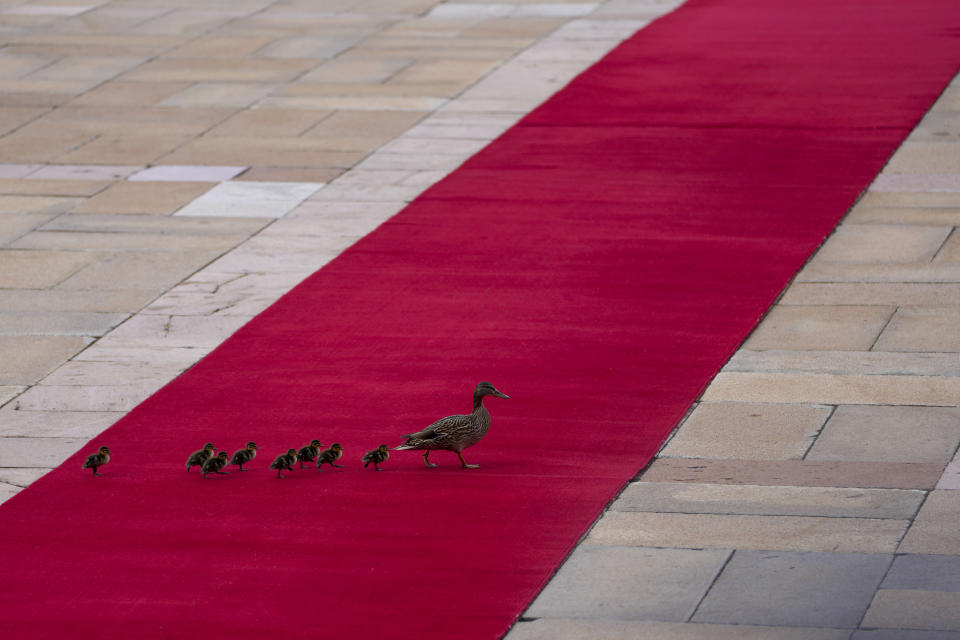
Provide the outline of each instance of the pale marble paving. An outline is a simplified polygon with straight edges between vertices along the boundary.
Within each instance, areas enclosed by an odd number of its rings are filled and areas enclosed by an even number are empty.
[[[30,173],[25,177],[31,179],[84,180],[116,180],[123,179],[142,169],[142,166],[120,165],[86,165],[46,165],[37,170]]]
[[[256,182],[223,182],[179,210],[173,215],[180,216],[200,216],[278,218],[286,214],[308,197],[323,187],[324,183]]]
[[[230,180],[249,168],[244,166],[211,166],[189,165],[156,165],[141,170],[131,175],[127,179],[131,181],[170,181],[193,182],[220,182]]]

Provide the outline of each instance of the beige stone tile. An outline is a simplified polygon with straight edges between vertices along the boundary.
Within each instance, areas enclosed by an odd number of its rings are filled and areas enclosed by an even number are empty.
[[[127,346],[146,347],[200,347],[215,348],[250,320],[250,317],[237,315],[189,316],[136,315],[102,339],[103,345],[117,347]]]
[[[266,108],[241,111],[210,130],[204,136],[211,137],[219,136],[244,138],[253,137],[296,137],[331,115],[334,112],[327,110],[315,111],[299,109],[273,109]]]
[[[471,84],[485,75],[497,66],[498,62],[486,60],[424,60],[415,63],[393,76],[389,82],[402,84],[413,83],[429,84],[438,83],[450,83],[464,87]]]
[[[396,83],[374,84],[348,83],[299,83],[287,85],[276,93],[276,97],[305,97],[309,98],[322,97],[361,99],[373,103],[381,99],[401,98],[424,99],[443,99],[451,97],[460,92],[462,84],[454,82],[414,82],[402,84]],[[367,110],[377,107],[370,105]]]
[[[142,57],[104,56],[68,56],[27,76],[27,80],[70,81],[89,81],[91,88],[96,85],[140,64],[146,59]]]
[[[884,169],[888,173],[926,174],[951,173],[960,173],[960,148],[951,143],[927,142],[905,142],[892,157]]]
[[[810,516],[909,519],[915,515],[926,495],[924,491],[852,488],[772,486],[700,483],[661,483],[645,481],[630,484],[609,507],[615,511],[676,513]]]
[[[755,350],[775,349],[798,350],[845,350],[868,351],[895,310],[891,307],[875,306],[819,306],[775,305],[746,341],[744,348]]]
[[[4,404],[22,392],[27,387],[21,386],[0,385],[0,405]]]
[[[129,32],[136,34],[201,34],[214,29],[228,21],[243,14],[243,12],[236,14],[231,11],[226,11],[222,5],[220,10],[210,10],[202,8],[183,7],[175,9],[161,16],[146,21]]]
[[[122,233],[157,233],[171,235],[201,236],[206,235],[216,236],[233,235],[239,239],[257,232],[270,222],[270,218],[187,217],[152,214],[117,216],[113,214],[89,214],[71,213],[59,217],[43,226],[43,230],[56,231],[111,232]]]
[[[565,19],[555,18],[525,17],[511,17],[509,18],[496,18],[485,20],[464,31],[462,35],[466,37],[493,38],[511,37],[530,38],[539,38],[552,32],[565,23]]]
[[[50,231],[38,231],[26,235],[11,244],[11,248],[24,249],[64,250],[85,252],[94,251],[106,252],[113,251],[161,251],[174,254],[183,252],[204,251],[214,253],[228,250],[243,240],[243,236],[231,235],[201,235],[195,236],[183,234],[173,235],[153,233],[135,233]]]
[[[808,283],[796,282],[789,287],[779,302],[780,305],[876,305],[899,306],[926,305],[960,305],[960,284],[908,283]]]
[[[48,132],[36,133],[22,129],[12,133],[0,139],[0,162],[30,162],[49,163],[73,149],[86,143],[93,139],[95,135],[70,127],[48,128]]]
[[[755,402],[778,403],[915,405],[943,406],[955,406],[960,395],[960,379],[949,377],[878,375],[835,375],[726,372],[717,375],[702,397],[706,402]]]
[[[65,363],[43,379],[41,384],[48,386],[100,386],[153,384],[160,380],[166,380],[182,372],[188,366],[182,362],[170,363],[163,363],[83,361],[74,360]],[[0,426],[4,421],[0,410]]]
[[[607,511],[585,540],[590,543],[614,545],[685,548],[703,548],[880,553],[893,553],[909,522],[905,520],[816,517],[695,514],[628,512]]]
[[[296,96],[292,97],[282,96],[265,98],[258,105],[266,108],[324,110],[388,110],[417,112],[434,110],[442,106],[447,102],[446,98],[430,96],[325,96]]]
[[[20,214],[25,213],[58,214],[70,210],[83,200],[79,198],[63,197],[19,196],[0,196],[0,213],[13,213]]]
[[[414,60],[393,58],[375,59],[349,59],[337,58],[326,62],[299,78],[299,82],[312,83],[381,83],[411,64]]]
[[[86,443],[85,439],[61,438],[12,438],[5,439],[4,446],[0,448],[0,467],[40,467],[47,468],[54,467],[60,464],[79,449]]]
[[[245,58],[239,59],[198,57],[200,58],[161,58],[150,61],[123,75],[123,81],[158,82],[289,82],[320,63],[316,60],[290,59]]]
[[[163,164],[202,164],[225,165],[231,164],[252,165],[258,164],[279,167],[348,167],[358,162],[366,155],[366,151],[344,151],[318,150],[317,140],[305,137],[293,138],[261,138],[205,137],[186,144],[163,158]]]
[[[867,263],[912,262],[932,259],[950,232],[951,227],[869,224],[842,224],[815,254],[814,260],[829,262]]]
[[[881,589],[877,593],[861,624],[866,627],[902,629],[955,630],[960,629],[960,593],[933,591]]]
[[[101,336],[127,318],[129,314],[117,313],[59,311],[5,311],[0,311],[0,336],[53,335],[80,336]]]
[[[0,135],[5,134],[37,118],[49,110],[42,107],[25,107],[5,107],[0,110]],[[1,56],[0,60],[4,60]]]
[[[101,191],[112,183],[107,181],[39,179],[29,178],[25,179],[6,179],[0,180],[0,195],[32,195],[89,197]]]
[[[70,290],[57,287],[53,289],[0,289],[0,307],[9,311],[77,311],[122,312],[130,313],[138,311],[157,295],[158,291],[146,288],[128,289]],[[100,283],[107,286],[111,283]]]
[[[22,106],[51,107],[63,105],[67,103],[74,98],[74,94],[65,91],[63,92],[13,91],[12,88],[9,92],[0,93],[0,106],[4,107],[13,106],[18,107]]]
[[[848,215],[845,220],[849,223],[855,223],[859,225],[870,224],[956,226],[960,225],[960,207],[945,207],[941,208],[927,207],[877,207],[857,206]]]
[[[42,225],[57,214],[33,213],[31,214],[5,214],[0,217],[0,248],[12,242]]]
[[[135,35],[127,33],[114,34],[108,33],[63,33],[38,31],[31,33],[21,33],[11,38],[14,46],[8,47],[11,53],[68,56],[154,56],[185,40],[181,36],[161,36]]]
[[[238,176],[233,180],[250,181],[283,182],[300,182],[327,183],[335,179],[343,173],[343,169],[326,167],[280,167],[258,166],[250,168],[242,174]]]
[[[850,630],[811,628],[689,623],[566,618],[540,618],[535,620],[518,622],[508,633],[504,640],[629,640],[847,640]]]
[[[949,461],[960,442],[960,409],[952,407],[876,406],[840,406],[833,414],[806,458],[810,460],[842,460],[943,463]]]
[[[952,234],[937,255],[935,260],[947,262],[960,262],[960,234],[954,229]],[[960,222],[960,209],[958,209],[958,222]]]
[[[66,163],[117,164],[151,164],[159,158],[187,141],[190,137],[184,135],[142,134],[140,135],[106,136],[97,138],[73,150],[58,156],[56,161]]]
[[[259,57],[289,59],[314,59],[318,61],[332,58],[362,41],[367,34],[363,30],[357,31],[341,30],[338,34],[304,35],[297,35],[281,37],[258,51],[256,55]]]
[[[891,351],[930,352],[960,352],[960,310],[954,306],[939,306],[935,307],[911,307],[898,309],[878,340],[875,349]]]
[[[106,254],[103,259],[91,264],[85,269],[66,279],[58,289],[68,291],[81,291],[91,296],[118,290],[129,290],[139,292],[141,297],[151,291],[153,297],[175,285],[215,258],[219,251],[207,249],[195,251],[138,251]]]
[[[73,107],[103,106],[110,107],[152,106],[190,86],[189,82],[172,82],[168,83],[148,82],[126,82],[114,80],[103,84],[90,90],[72,100],[69,105]]]
[[[911,489],[932,489],[939,480],[943,467],[943,463],[900,463],[798,460],[720,460],[700,458],[658,458],[642,474],[640,481],[663,482],[695,482],[724,484],[884,488]]]
[[[200,36],[164,54],[163,58],[226,58],[230,59],[243,58],[252,54],[272,42],[273,38],[248,35],[228,35],[218,34]]]
[[[830,407],[804,406],[789,406],[772,404],[716,403],[705,402],[698,405],[664,449],[661,455],[669,457],[731,458],[760,460],[802,458],[831,412]]]
[[[96,255],[61,251],[23,251],[3,248],[0,252],[0,289],[34,289],[51,287],[61,282],[96,259]]]
[[[0,336],[0,385],[31,385],[65,361],[83,349],[90,340],[81,336]]]
[[[32,54],[14,54],[8,55],[0,56],[0,78],[19,78],[47,65],[56,60],[56,56]]]
[[[941,208],[945,207],[952,208],[960,207],[960,192],[893,192],[867,191],[857,203],[857,207],[893,207],[922,208]]]
[[[186,107],[167,107],[159,106],[138,108],[102,106],[97,107],[85,106],[69,106],[53,111],[35,125],[38,130],[46,130],[51,122],[61,126],[68,124],[86,123],[102,127],[98,131],[106,131],[115,130],[118,124],[133,126],[126,130],[136,133],[148,133],[152,134],[169,133],[180,135],[188,133],[199,134],[233,114],[236,109],[205,107],[192,108]]]
[[[158,104],[162,106],[187,107],[217,106],[224,107],[246,108],[267,96],[280,85],[275,84],[230,82],[202,82],[193,85],[165,99]]]
[[[781,350],[753,351],[740,349],[724,367],[723,371],[843,374],[872,374],[876,375],[897,374],[945,376],[960,376],[960,358],[954,353],[905,353],[872,351],[866,352],[818,351],[785,351]]]
[[[355,111],[346,110],[338,111],[306,132],[306,137],[340,137],[349,136],[374,138],[384,141],[394,138],[407,130],[427,115],[425,111],[415,112],[381,111],[372,110],[368,111]]]
[[[195,182],[136,182],[124,181],[115,183],[107,189],[73,209],[72,213],[160,214],[172,213],[213,187],[215,183]]]
[[[174,376],[148,383],[100,386],[77,386],[35,385],[16,398],[12,405],[19,410],[52,412],[56,411],[75,412],[124,412],[129,411],[153,394]]]
[[[960,513],[960,491],[948,490],[931,492],[899,547],[898,553],[915,553],[960,555],[960,529],[957,524]]]

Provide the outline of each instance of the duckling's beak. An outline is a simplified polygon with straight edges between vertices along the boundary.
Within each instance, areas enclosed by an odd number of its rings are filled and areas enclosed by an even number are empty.
[[[511,398],[507,395],[502,393],[495,389],[492,393],[495,397],[503,398],[505,399],[509,399]]]

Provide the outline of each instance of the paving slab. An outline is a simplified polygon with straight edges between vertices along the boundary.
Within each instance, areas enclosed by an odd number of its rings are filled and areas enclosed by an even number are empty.
[[[657,483],[648,481],[630,484],[609,508],[616,511],[711,514],[818,516],[909,519],[915,515],[926,495],[923,491],[813,487],[730,485],[698,483]]]
[[[161,214],[138,214],[119,216],[112,214],[92,214],[70,213],[41,226],[42,231],[53,231],[115,232],[122,233],[155,233],[169,235],[201,236],[208,235],[213,236],[236,235],[240,237],[256,233],[271,222],[269,218],[177,217]]]
[[[960,517],[960,492],[935,490],[929,494],[918,515],[897,550],[902,553],[960,555],[960,528],[956,525]]]
[[[952,231],[952,227],[912,226],[904,224],[893,225],[875,224],[853,224],[847,223],[839,226],[824,245],[816,252],[814,260],[829,262],[867,263],[912,262],[932,259]]]
[[[896,629],[874,629],[870,630],[859,630],[854,632],[849,640],[960,640],[960,631],[931,631]]]
[[[898,309],[876,343],[876,350],[922,352],[941,351],[960,352],[960,329],[958,329],[958,308],[954,306],[939,306],[935,307],[915,307]]]
[[[56,290],[94,292],[87,295],[98,295],[103,292],[114,292],[118,289],[137,292],[135,299],[142,299],[146,297],[148,301],[203,267],[222,252],[215,250],[183,251],[128,251],[121,253],[110,253],[64,281]],[[177,239],[175,235],[170,244],[175,247]],[[202,243],[202,236],[196,236],[198,244]]]
[[[212,166],[190,165],[155,165],[137,172],[128,177],[128,181],[175,182],[173,183],[198,182],[215,183],[230,180],[248,168],[243,166]]]
[[[258,182],[226,182],[218,185],[176,213],[180,216],[212,216],[274,218],[281,217],[324,186],[322,183],[280,183]]]
[[[948,463],[943,472],[943,473],[936,486],[937,489],[952,490],[956,490],[960,489],[960,461],[956,455],[952,462]]]
[[[956,631],[960,630],[960,593],[956,592],[881,589],[876,595],[861,625],[865,627],[922,629]]]
[[[912,489],[933,489],[940,478],[944,467],[942,463],[897,463],[841,461],[783,460],[720,460],[700,458],[676,459],[662,457],[655,460],[642,474],[639,481],[662,482],[697,482],[721,484],[748,484],[752,485],[887,488]]]
[[[960,357],[955,353],[914,353],[871,351],[867,352],[774,350],[756,351],[741,349],[723,366],[723,371],[763,372],[857,374],[960,376]]]
[[[589,543],[624,546],[804,551],[894,553],[910,520],[785,516],[768,516],[630,512],[609,511],[601,519],[586,539]]]
[[[78,291],[56,288],[39,290],[29,289],[0,289],[0,307],[8,311],[67,311],[120,312],[131,313],[143,308],[158,292],[140,289],[118,290]]]
[[[744,344],[744,348],[754,350],[776,349],[797,350],[851,350],[868,351],[896,309],[880,306],[824,306],[776,305],[769,311]]]
[[[88,197],[100,192],[112,183],[107,181],[36,179],[28,176],[21,179],[6,179],[0,180],[0,193],[7,195],[35,195]]]
[[[241,235],[209,235],[193,236],[182,234],[174,236],[160,233],[46,231],[40,230],[23,236],[11,244],[11,248],[18,249],[62,250],[78,252],[108,252],[112,251],[163,252],[174,254],[183,251],[194,252],[198,251],[223,252],[232,248],[245,238]]]
[[[699,623],[678,623],[646,621],[589,620],[573,618],[544,618],[536,620],[519,622],[511,630],[504,640],[582,640],[588,638],[592,640],[848,640],[850,630],[807,628],[771,627],[767,626],[707,624]]]
[[[730,552],[718,550],[655,549],[600,546],[584,544],[574,552],[524,614],[530,617],[583,617],[628,620],[635,619],[650,619],[670,621],[686,621],[725,563]]]
[[[860,305],[873,304],[899,306],[922,305],[960,305],[960,284],[908,283],[808,283],[794,282],[786,291],[780,301],[780,305],[799,304],[804,305],[825,304],[853,304]]]
[[[98,435],[120,418],[123,414],[116,412],[87,412],[15,410],[8,406],[0,409],[0,437],[60,437],[89,439]]]
[[[864,283],[879,282],[902,283],[960,283],[960,263],[943,261],[935,262],[920,261],[915,263],[869,264],[845,263],[811,262],[796,276],[798,282],[843,282]]]
[[[943,591],[960,592],[960,556],[927,555],[919,554],[908,554],[897,556],[880,586],[881,589]]]
[[[91,339],[81,336],[0,336],[0,385],[33,385],[37,380],[86,347]]]
[[[960,395],[960,379],[948,376],[853,375],[752,373],[746,372],[721,372],[714,379],[701,398],[708,402],[732,402],[794,404],[851,404],[955,406]]]
[[[18,438],[4,438],[4,445],[0,450],[0,467],[34,467],[49,468],[57,466],[81,448],[88,446],[86,438],[48,438],[20,437]]]
[[[184,206],[211,189],[215,183],[194,181],[186,182],[138,182],[124,181],[116,183],[73,209],[73,213],[155,214],[170,214]]]
[[[38,289],[51,287],[63,281],[95,260],[97,256],[69,251],[20,251],[12,249],[1,249],[0,254],[0,289]]]
[[[731,402],[701,402],[694,410],[662,451],[663,456],[748,459],[797,459],[802,458],[832,411],[830,407],[808,405],[804,406]]]
[[[950,407],[840,406],[833,414],[807,455],[808,460],[850,460],[900,462],[949,462],[960,444],[960,408]]]
[[[851,223],[864,224],[868,223],[883,224],[928,225],[937,226],[955,226],[960,225],[960,208],[906,207],[867,207],[855,207],[845,219]]]
[[[0,336],[26,336],[49,335],[72,336],[101,336],[125,320],[130,315],[125,313],[77,312],[68,311],[44,312],[21,311],[17,312],[0,311]]]
[[[783,626],[856,628],[892,560],[891,555],[859,553],[807,553],[738,551],[733,556],[696,611],[693,621]]]

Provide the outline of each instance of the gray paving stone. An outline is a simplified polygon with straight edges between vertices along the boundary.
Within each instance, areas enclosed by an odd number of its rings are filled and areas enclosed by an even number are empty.
[[[882,351],[931,352],[960,352],[960,310],[955,306],[941,306],[937,307],[921,307],[899,308],[876,342],[875,348]]]
[[[950,233],[951,227],[869,224],[854,224],[846,223],[839,226],[824,245],[815,254],[814,260],[832,262],[868,263],[911,262],[922,260],[930,260]]]
[[[5,249],[0,251],[0,288],[9,289],[36,289],[54,286],[96,259],[96,255],[65,251],[29,251]]]
[[[525,613],[528,617],[583,617],[627,620],[646,619],[669,621],[683,621],[687,620],[725,562],[730,552],[723,550],[690,550],[600,546],[584,544],[575,551]]]
[[[0,437],[52,437],[91,438],[99,434],[121,417],[122,413],[110,412],[103,413],[93,412],[39,411],[14,410],[10,407],[5,407],[0,410]]]
[[[902,628],[953,631],[960,631],[960,592],[949,592],[918,590],[901,590],[883,589],[878,591],[862,622],[863,627],[898,629]]]
[[[0,450],[0,467],[31,467],[50,468],[59,465],[67,458],[81,448],[87,445],[87,439],[67,438],[12,437],[2,439]]]
[[[723,366],[723,371],[783,372],[787,373],[814,372],[837,374],[853,374],[960,376],[960,357],[955,353],[912,353],[869,351],[861,352],[839,351],[807,351],[777,350],[755,351],[741,349]]]
[[[929,494],[919,513],[900,545],[898,551],[904,553],[960,555],[960,526],[956,523],[960,522],[960,491],[943,491],[935,490]]]
[[[960,304],[960,284],[952,283],[866,283],[862,282],[852,283],[806,283],[796,282],[788,288],[780,302],[781,305],[847,304],[864,305],[874,304],[899,306],[916,305]]]
[[[38,312],[45,311],[100,312],[106,313],[117,312],[131,313],[139,310],[156,297],[158,291],[143,289],[121,289],[71,290],[60,288],[38,290],[27,289],[9,290],[0,290],[0,308],[8,312],[21,311]]]
[[[884,589],[947,591],[960,592],[960,557],[955,556],[909,554],[896,557],[893,564],[880,586]]]
[[[893,313],[894,308],[874,305],[864,306],[833,305],[828,306],[776,305],[754,330],[744,345],[748,349],[757,350],[776,349],[811,350],[864,351],[869,350]]]
[[[0,336],[49,335],[84,336],[101,336],[130,316],[125,313],[110,313],[59,311],[57,312],[0,312]]]
[[[903,462],[948,462],[960,443],[960,409],[954,407],[858,406],[839,406],[823,429],[806,458],[810,460],[847,460]]]
[[[818,516],[909,519],[914,516],[925,496],[925,492],[882,489],[867,489],[679,483],[638,482],[630,484],[610,508],[619,511],[644,511],[648,512]]]
[[[25,387],[21,386],[16,386],[4,385],[0,387],[0,405],[10,400],[23,391]]]
[[[726,566],[695,614],[693,621],[780,626],[817,626],[839,628],[855,628],[869,605],[875,591],[892,559],[891,555],[856,553],[808,553],[737,551]]]
[[[875,629],[871,630],[858,630],[851,636],[850,640],[960,640],[960,631],[931,631],[896,629]]]
[[[504,640],[848,640],[849,630],[780,627],[643,621],[591,620],[569,618],[543,619],[517,623]]]
[[[90,339],[79,336],[0,336],[0,385],[29,385],[34,383],[61,363],[82,350]]]
[[[0,482],[23,488],[45,475],[50,470],[47,468],[27,468],[8,467],[4,468],[0,468]]]

